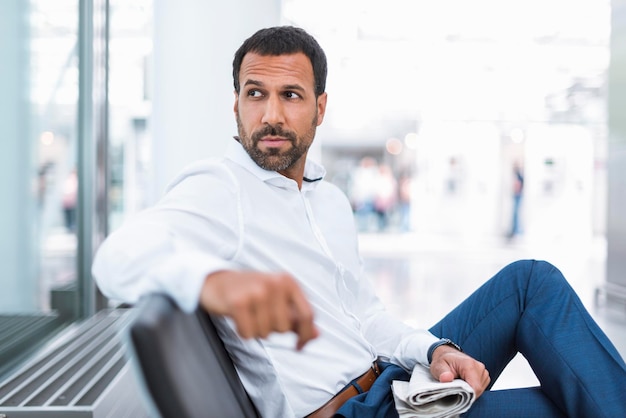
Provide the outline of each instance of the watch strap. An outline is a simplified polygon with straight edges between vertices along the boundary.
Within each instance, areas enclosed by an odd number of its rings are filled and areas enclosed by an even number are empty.
[[[463,352],[462,348],[457,344],[451,340],[447,338],[442,338],[434,343],[430,346],[427,352],[427,357],[428,363],[429,365],[432,361],[432,356],[434,352],[435,349],[443,345],[448,345],[453,347],[458,350],[458,351]]]

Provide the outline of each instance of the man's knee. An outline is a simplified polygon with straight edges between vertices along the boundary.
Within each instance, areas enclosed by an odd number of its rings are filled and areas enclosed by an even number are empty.
[[[539,292],[544,293],[551,294],[555,296],[569,293],[572,290],[569,284],[559,269],[548,261],[540,260],[522,260],[512,264],[517,271],[518,276],[523,282],[522,286],[526,289],[526,298],[531,297],[531,298]]]
[[[506,266],[503,270],[510,274],[513,274],[531,279],[541,277],[551,277],[555,276],[560,279],[562,276],[561,272],[554,265],[547,261],[530,259],[525,259],[513,262]]]
[[[568,286],[567,282],[558,268],[549,262],[542,260],[525,259],[513,262],[502,269],[502,276],[507,280],[516,280],[521,288],[531,291],[539,287],[548,286]]]

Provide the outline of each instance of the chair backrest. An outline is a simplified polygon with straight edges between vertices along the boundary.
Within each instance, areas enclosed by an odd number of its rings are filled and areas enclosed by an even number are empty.
[[[153,294],[143,298],[136,307],[137,312],[128,329],[131,357],[136,366],[141,382],[148,393],[148,399],[163,418],[175,417],[180,418],[205,418],[209,417],[258,418],[256,410],[244,389],[231,360],[209,316],[201,309],[192,314],[183,313],[171,299],[161,294]]]

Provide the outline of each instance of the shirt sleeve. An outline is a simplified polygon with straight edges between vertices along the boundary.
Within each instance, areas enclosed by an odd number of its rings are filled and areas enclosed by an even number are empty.
[[[99,287],[107,297],[134,304],[145,294],[159,292],[167,294],[186,312],[192,312],[197,307],[200,293],[205,277],[212,272],[227,269],[235,269],[236,265],[231,261],[239,248],[239,229],[237,188],[230,177],[221,172],[218,166],[208,166],[205,170],[197,171],[187,177],[182,177],[155,206],[136,215],[108,237],[97,251],[92,268],[93,275]]]
[[[440,339],[426,330],[413,328],[398,319],[387,311],[384,305],[375,293],[372,283],[365,277],[361,275],[358,306],[366,308],[358,312],[361,323],[362,331],[366,339],[375,347],[380,358],[395,364],[410,372],[416,364],[428,365],[427,355],[429,347]]]

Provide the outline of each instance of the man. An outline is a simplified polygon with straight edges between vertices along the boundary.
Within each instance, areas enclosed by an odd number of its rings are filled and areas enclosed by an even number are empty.
[[[192,311],[199,305],[217,318],[219,331],[249,395],[263,417],[330,416],[338,409],[339,416],[396,416],[389,384],[394,379],[405,379],[416,364],[430,365],[431,375],[443,382],[458,377],[466,380],[480,397],[466,415],[475,417],[626,416],[626,365],[558,271],[546,262],[522,261],[508,266],[429,331],[415,330],[394,319],[384,309],[368,281],[361,277],[356,233],[349,202],[337,188],[323,180],[324,168],[305,157],[326,111],[326,58],[316,41],[302,30],[288,26],[259,30],[236,51],[233,66],[235,93],[234,111],[239,133],[224,159],[192,163],[173,182],[160,202],[125,224],[105,241],[95,259],[93,273],[105,294],[132,303],[148,292],[166,292],[186,311]],[[541,388],[500,391],[487,390],[518,350],[526,356],[542,384]]]

